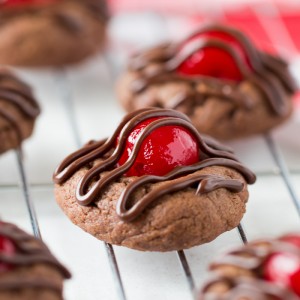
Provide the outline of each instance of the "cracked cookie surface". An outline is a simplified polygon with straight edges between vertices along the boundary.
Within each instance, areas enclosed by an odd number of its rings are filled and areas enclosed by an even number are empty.
[[[128,184],[133,181],[136,177],[123,178],[109,185],[101,196],[97,198],[92,206],[82,206],[77,203],[75,193],[78,183],[87,171],[86,167],[77,172],[66,182],[55,189],[56,200],[64,212],[72,222],[99,239],[114,244],[145,251],[169,251],[189,248],[193,246],[209,242],[225,231],[231,230],[238,225],[244,213],[248,196],[245,179],[234,170],[222,167],[210,167],[197,172],[201,174],[220,175],[230,179],[238,179],[245,183],[244,189],[238,193],[233,193],[223,188],[203,195],[196,195],[196,188],[188,188],[181,191],[163,196],[158,199],[150,206],[144,212],[141,216],[131,222],[127,222],[120,220],[116,213],[116,205],[121,193]],[[142,188],[136,192],[136,199],[140,198],[145,194],[146,190]],[[151,190],[166,182],[150,185],[146,188]]]

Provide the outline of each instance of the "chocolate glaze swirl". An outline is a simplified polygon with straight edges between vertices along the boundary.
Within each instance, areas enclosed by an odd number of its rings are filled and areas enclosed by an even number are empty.
[[[11,73],[5,69],[0,68],[0,101],[4,101],[16,107],[26,118],[30,119],[34,119],[38,116],[40,112],[40,108],[33,95],[31,88]],[[10,114],[4,107],[0,107],[0,117],[4,118],[15,130],[18,138],[18,143],[21,144],[23,137],[20,121]]]
[[[194,172],[210,166],[225,166],[236,170],[242,174],[248,183],[255,183],[255,175],[240,163],[229,149],[209,138],[201,137],[197,130],[193,126],[185,115],[177,111],[165,109],[147,108],[131,113],[126,116],[109,139],[97,142],[92,142],[70,155],[59,165],[54,174],[53,178],[55,183],[62,184],[81,168],[92,164],[95,159],[104,159],[98,164],[91,167],[81,179],[77,187],[76,194],[76,198],[79,204],[84,205],[89,205],[98,199],[101,194],[108,185],[123,176],[135,162],[141,145],[147,136],[154,130],[160,127],[170,125],[185,127],[196,138],[200,151],[200,157],[198,163],[188,166],[179,166],[164,176],[146,175],[137,178],[125,188],[118,201],[117,206],[117,214],[122,220],[131,221],[137,217],[154,201],[159,197],[191,186],[198,185],[197,190],[198,194],[209,192],[221,187],[226,188],[233,192],[240,192],[244,187],[243,181],[230,179],[214,175],[200,175]],[[121,166],[116,166],[124,150],[126,141],[135,126],[142,121],[154,117],[165,117],[154,121],[146,127],[137,139],[132,152],[127,161]],[[130,200],[135,191],[142,186],[151,183],[163,182],[169,181],[153,190],[140,199],[131,207],[129,207]],[[115,146],[118,137],[118,146]]]
[[[41,241],[36,239],[19,228],[12,224],[4,222],[0,222],[0,237],[5,237],[12,241],[16,249],[15,253],[9,255],[0,251],[0,263],[6,263],[12,266],[12,271],[16,268],[30,267],[39,264],[45,264],[54,268],[65,278],[70,278],[71,276],[68,270],[62,265],[58,261],[51,253],[45,244]],[[24,277],[23,278],[10,276],[7,277],[2,276],[0,282],[0,291],[15,290],[26,288],[44,288],[52,290],[60,294],[61,292],[61,286],[57,283],[50,279],[41,278],[35,277],[36,278]]]
[[[286,253],[294,255],[300,258],[300,250],[292,244],[279,239],[275,240],[262,240],[250,243],[244,246],[231,251],[217,259],[211,264],[210,269],[215,273],[205,284],[202,289],[198,300],[203,300],[207,299],[214,300],[236,300],[246,298],[250,300],[265,300],[269,299],[288,300],[299,300],[299,298],[290,290],[279,285],[263,280],[263,269],[265,261],[274,253]],[[233,276],[222,274],[222,266],[230,266],[247,271],[248,276],[243,275]],[[221,294],[214,290],[214,286],[218,285],[223,284],[228,287],[228,291]]]
[[[153,84],[176,81],[186,82],[194,86],[202,82],[208,85],[213,85],[214,89],[203,93],[199,90],[181,95],[180,100],[173,103],[168,104],[168,108],[174,109],[183,103],[193,104],[204,98],[211,96],[219,97],[232,102],[236,105],[242,106],[246,109],[251,109],[251,100],[247,96],[240,93],[238,89],[230,88],[232,85],[239,84],[228,80],[222,80],[210,77],[202,76],[195,76],[182,75],[176,72],[177,68],[188,58],[199,50],[211,47],[219,48],[228,53],[233,59],[244,79],[250,82],[259,88],[265,96],[273,113],[283,117],[289,113],[289,105],[286,100],[286,94],[290,95],[295,92],[297,88],[295,83],[288,70],[286,62],[280,58],[258,51],[250,40],[241,32],[230,27],[218,25],[209,25],[201,29],[182,41],[176,44],[166,44],[144,53],[138,54],[132,58],[129,64],[129,69],[138,72],[138,77],[132,82],[131,87],[133,93],[139,93],[146,89]],[[252,70],[246,65],[237,50],[228,43],[217,38],[211,37],[200,38],[196,41],[190,42],[192,45],[188,51],[182,51],[182,46],[192,38],[207,32],[220,32],[232,37],[241,45],[245,52],[251,66]],[[155,66],[151,71],[147,71],[146,67],[153,63]],[[224,85],[228,87],[224,91]]]

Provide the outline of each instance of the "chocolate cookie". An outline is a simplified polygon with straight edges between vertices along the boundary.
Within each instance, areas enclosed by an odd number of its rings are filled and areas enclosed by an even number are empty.
[[[233,139],[264,132],[285,121],[292,114],[292,107],[291,96],[297,88],[289,72],[287,64],[283,59],[259,51],[243,33],[229,27],[217,25],[211,25],[203,28],[184,40],[176,44],[167,44],[161,45],[133,56],[129,63],[128,69],[118,82],[117,93],[120,100],[127,111],[131,111],[145,107],[155,107],[176,109],[188,115],[199,132],[208,134],[221,139]]]
[[[0,300],[62,300],[63,279],[68,278],[71,276],[68,270],[57,261],[43,242],[26,233],[15,225],[4,222],[0,222]]]
[[[114,244],[145,251],[171,251],[190,247],[211,241],[225,231],[232,229],[238,225],[245,211],[245,205],[248,198],[247,183],[254,183],[255,175],[238,161],[230,150],[212,139],[201,136],[183,113],[172,110],[154,109],[143,109],[127,115],[110,138],[99,142],[92,141],[66,158],[58,167],[54,175],[56,200],[62,209],[72,222],[99,239]]]
[[[0,154],[10,149],[16,148],[20,146],[22,141],[30,136],[33,130],[35,120],[40,112],[39,106],[36,101],[29,86],[15,76],[14,74],[3,68],[0,68]]]
[[[29,66],[59,66],[78,62],[95,53],[100,50],[103,46],[105,38],[105,26],[108,16],[104,0],[32,0],[22,1],[8,0],[0,5],[0,63],[8,65]]]
[[[255,300],[300,300],[300,234],[292,234],[286,235],[278,239],[269,239],[256,241],[231,251],[217,258],[210,266],[211,273],[211,278],[206,282],[199,295],[198,300],[236,300],[240,299]]]

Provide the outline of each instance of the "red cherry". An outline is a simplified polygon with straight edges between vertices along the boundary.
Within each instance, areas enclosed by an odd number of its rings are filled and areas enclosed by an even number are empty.
[[[15,246],[12,241],[5,237],[1,236],[0,237],[0,253],[2,254],[9,255],[13,255],[15,252]],[[6,271],[11,269],[12,267],[12,265],[5,263],[0,261],[0,272]]]
[[[177,166],[182,166],[191,165],[199,161],[199,148],[195,137],[186,129],[180,126],[172,126],[171,125],[157,128],[148,135],[141,145],[139,152],[135,161],[131,168],[127,171],[126,176],[157,175],[162,176],[170,172]],[[118,163],[118,166],[123,165],[127,160],[132,152],[135,142],[144,130],[147,125],[160,118],[150,118],[136,125],[126,140],[126,147]]]
[[[280,240],[290,243],[294,245],[299,248],[300,248],[300,235],[298,234],[290,234],[286,235],[280,238]]]
[[[275,253],[270,256],[265,263],[264,278],[269,281],[273,282],[290,289],[296,294],[300,297],[300,256],[293,253]]]
[[[1,2],[0,7],[15,7],[29,5],[42,5],[49,4],[59,1],[57,0],[3,0],[5,1]]]
[[[177,72],[184,75],[201,75],[230,80],[239,81],[243,80],[243,75],[237,66],[233,57],[226,51],[218,47],[211,46],[200,49],[191,55],[177,68]],[[239,56],[243,64],[250,70],[252,70],[251,64],[243,47],[237,39],[225,32],[213,31],[208,31],[194,36],[185,42],[179,51],[187,51],[190,47],[192,48],[194,43],[201,42],[205,43],[210,39],[217,40],[224,42],[234,50]]]

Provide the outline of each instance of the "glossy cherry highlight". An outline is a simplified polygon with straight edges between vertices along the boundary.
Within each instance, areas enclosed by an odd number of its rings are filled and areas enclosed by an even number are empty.
[[[181,126],[173,126],[163,126],[156,129],[149,134],[142,143],[135,161],[132,167],[127,171],[126,176],[131,176],[154,175],[162,176],[168,173],[178,166],[182,166],[191,165],[199,161],[199,147],[196,139],[188,130]],[[136,125],[127,139],[124,151],[118,163],[118,167],[122,165],[127,161],[133,150],[136,141],[146,127],[154,121],[161,118],[150,118]]]
[[[225,44],[234,51],[236,56],[238,56],[244,67],[251,71],[252,69],[250,61],[242,44],[233,36],[225,32],[214,30],[198,34],[187,40],[182,46],[179,51],[191,53],[179,66],[177,69],[178,74],[193,76],[198,75],[208,76],[216,78],[236,81],[240,81],[243,79],[243,75],[236,62],[233,55],[231,55],[221,44]],[[211,42],[220,42],[219,46],[213,46],[206,43]],[[192,51],[192,50],[197,49],[199,50]]]
[[[15,246],[11,240],[3,236],[0,236],[0,254],[11,255],[13,255],[15,252],[16,251]],[[11,269],[13,267],[9,264],[5,263],[0,260],[0,272],[3,272]]]
[[[300,256],[293,253],[275,253],[270,256],[267,260],[264,266],[264,275],[265,279],[272,282],[290,289],[296,294],[300,297]]]

